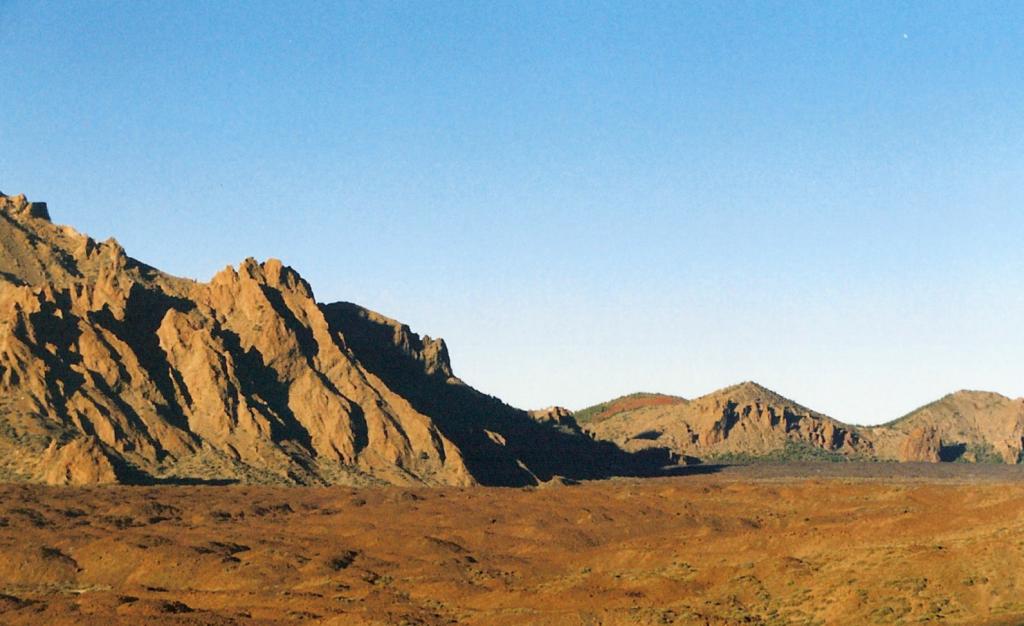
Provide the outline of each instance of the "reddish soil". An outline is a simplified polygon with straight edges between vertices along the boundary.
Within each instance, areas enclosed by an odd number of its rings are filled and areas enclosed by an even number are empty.
[[[639,394],[630,396],[621,397],[603,404],[601,410],[590,417],[589,421],[598,422],[620,413],[632,411],[645,407],[666,406],[688,403],[686,399],[674,396],[658,394]]]
[[[481,624],[877,624],[900,623],[1009,624],[1024,622],[1024,478],[1020,468],[870,464],[755,466],[659,479],[606,481],[535,489],[460,488],[299,488],[184,486],[75,488],[0,485],[0,624]]]

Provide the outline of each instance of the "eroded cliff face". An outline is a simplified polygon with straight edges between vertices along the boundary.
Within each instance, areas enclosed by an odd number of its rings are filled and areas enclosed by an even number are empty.
[[[654,394],[639,394],[605,404],[584,427],[597,438],[612,441],[629,450],[665,448],[683,457],[711,460],[716,458],[777,456],[783,458],[813,455],[815,451],[852,458],[864,458],[872,455],[872,445],[862,437],[858,430],[802,406],[753,382],[745,382],[690,400]],[[615,409],[620,403],[623,410]]]
[[[517,452],[567,444],[598,455],[609,450],[586,437],[539,425],[524,413],[469,388],[453,375],[444,341],[419,337],[404,325],[351,304],[318,305],[308,283],[276,259],[260,263],[252,259],[221,271],[208,284],[169,276],[130,258],[115,240],[99,243],[71,228],[52,224],[45,205],[0,195],[0,448],[6,451],[0,470],[10,479],[76,484],[139,480],[225,480],[302,484],[386,482],[468,485],[480,481],[498,484],[532,484],[551,471],[545,459],[528,459]]]
[[[853,454],[865,452],[867,447],[852,429],[828,417],[805,408],[755,383],[746,382],[697,399],[687,405],[694,417],[693,422],[699,429],[697,443],[704,447],[723,452],[758,454],[773,450],[781,443],[798,443],[826,451]]]
[[[870,429],[871,436],[875,439],[881,454],[889,459],[898,456],[897,449],[912,460],[1020,463],[1024,458],[1024,398],[1012,399],[997,393],[983,391],[961,390],[926,405],[891,423]]]
[[[942,445],[940,437],[934,428],[921,426],[910,431],[903,440],[900,449],[900,460],[907,462],[940,462]]]

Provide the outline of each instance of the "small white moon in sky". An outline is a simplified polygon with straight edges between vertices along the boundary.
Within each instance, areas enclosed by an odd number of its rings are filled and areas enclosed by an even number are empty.
[[[909,38],[907,33],[903,33],[902,36],[903,39],[907,39]]]

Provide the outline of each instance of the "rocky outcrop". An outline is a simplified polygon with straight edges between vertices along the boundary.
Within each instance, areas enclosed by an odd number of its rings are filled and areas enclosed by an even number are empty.
[[[933,463],[941,461],[942,443],[937,431],[932,427],[921,426],[910,432],[902,443],[900,451],[900,460],[907,462],[929,462]]]
[[[124,477],[115,469],[116,463],[94,437],[81,437],[59,446],[54,440],[44,453],[41,463],[42,481],[51,485],[67,485],[74,486],[117,483]]]
[[[535,420],[540,422],[553,424],[560,427],[574,429],[579,428],[571,410],[559,406],[553,406],[543,409],[533,410],[529,412],[530,416]]]
[[[578,412],[587,431],[597,438],[614,442],[630,451],[662,448],[680,456],[706,460],[744,458],[765,458],[777,460],[819,458],[927,462],[952,461],[1019,463],[1024,445],[1024,399],[1012,399],[991,392],[963,391],[951,394],[887,425],[866,427],[845,424],[804,407],[755,383],[746,382],[691,400],[656,394],[634,394]]]
[[[414,334],[407,326],[351,304],[320,305],[311,288],[295,271],[275,259],[260,263],[250,258],[203,283],[170,276],[130,258],[115,240],[98,243],[68,227],[52,224],[45,205],[0,195],[0,447],[13,451],[7,458],[44,458],[42,470],[7,469],[11,474],[63,485],[120,481],[234,481],[291,484],[360,484],[370,482],[445,484],[532,484],[551,475],[604,475],[625,461],[614,450],[579,433],[534,421],[527,414],[471,389],[454,376],[444,341]],[[574,456],[557,456],[569,450],[591,464],[574,468]]]
[[[46,203],[40,202],[29,202],[26,197],[22,194],[16,196],[10,197],[0,192],[0,210],[16,217],[27,217],[41,219],[49,221],[50,217]]]
[[[931,437],[941,441],[939,456],[944,461],[1020,463],[1024,447],[1024,398],[1012,399],[996,393],[981,391],[961,390],[930,403],[891,423],[871,429],[871,436],[877,440],[880,453],[891,458],[906,438],[912,440],[924,433],[935,433]]]
[[[857,429],[810,410],[753,382],[744,382],[692,400],[654,394],[628,396],[628,410],[612,410],[606,408],[627,404],[619,401],[607,402],[584,427],[597,438],[612,441],[632,451],[664,447],[683,458],[691,457],[702,459],[737,456],[751,457],[808,453],[815,450],[828,454],[859,458],[871,455],[871,444],[863,439]]]

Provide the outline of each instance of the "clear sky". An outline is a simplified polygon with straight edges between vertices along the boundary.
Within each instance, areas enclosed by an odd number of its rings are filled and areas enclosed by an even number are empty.
[[[396,3],[48,2],[0,0],[0,189],[48,202],[55,219],[101,238],[115,234],[131,255],[169,272],[204,279],[247,256],[281,258],[306,276],[321,301],[350,300],[405,321],[419,332],[447,338],[456,372],[468,382],[517,406],[583,406],[638,389],[692,396],[750,378],[839,419],[868,423],[888,420],[955,389],[977,388],[1024,396],[1024,2],[688,2]]]

